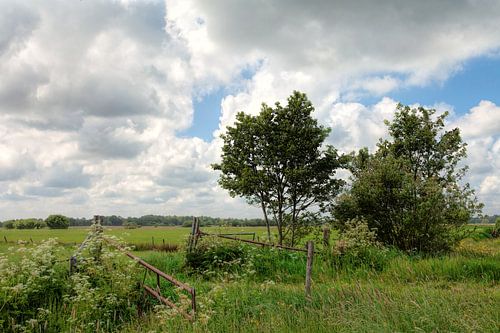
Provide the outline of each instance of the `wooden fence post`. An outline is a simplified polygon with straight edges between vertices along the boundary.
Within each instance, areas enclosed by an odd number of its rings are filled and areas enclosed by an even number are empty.
[[[4,235],[5,244],[6,243],[8,243],[6,236]]]
[[[196,218],[195,221],[194,235],[192,236],[194,237],[193,242],[193,247],[196,248],[198,240],[198,239],[200,235],[199,222],[200,224],[199,218]]]
[[[74,273],[76,269],[77,261],[76,257],[75,256],[71,256],[70,258],[69,265],[70,263],[69,272],[70,275]]]
[[[307,257],[306,274],[305,289],[305,293],[306,299],[311,300],[311,278],[313,262],[314,250],[314,244],[312,241],[308,241],[307,244]]]
[[[188,244],[188,251],[191,252],[193,248],[195,240],[195,236],[197,232],[197,218],[193,216],[193,220],[191,228],[191,233],[189,237]]]
[[[328,247],[330,243],[330,229],[327,227],[326,226],[323,230],[323,245],[326,247]]]

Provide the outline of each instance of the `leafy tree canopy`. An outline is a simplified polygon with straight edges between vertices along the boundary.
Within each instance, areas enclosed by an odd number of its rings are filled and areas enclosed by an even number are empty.
[[[398,105],[393,122],[386,121],[391,139],[379,141],[377,152],[371,156],[365,148],[357,154],[351,154],[350,167],[353,175],[351,188],[341,196],[333,210],[333,214],[342,228],[352,218],[362,217],[367,221],[370,228],[376,231],[379,241],[405,250],[430,252],[449,249],[460,237],[459,228],[467,223],[474,214],[480,212],[481,207],[468,184],[461,185],[460,181],[467,167],[458,168],[458,164],[466,155],[466,144],[462,141],[458,128],[446,131],[444,121],[448,113],[437,116],[435,110]]]
[[[69,226],[69,218],[65,216],[56,214],[57,215],[51,215],[46,218],[45,222],[47,226],[51,229],[67,229]]]
[[[280,245],[284,240],[293,246],[307,231],[308,227],[318,219],[318,211],[322,205],[338,193],[343,182],[334,178],[335,170],[340,167],[339,157],[336,150],[331,146],[324,146],[324,141],[331,130],[318,124],[312,116],[314,108],[305,94],[296,91],[289,97],[286,107],[277,102],[273,108],[262,103],[261,111],[256,117],[242,112],[238,113],[234,126],[227,127],[226,133],[221,136],[224,142],[222,150],[222,163],[213,165],[215,170],[221,170],[219,184],[233,196],[245,197],[250,204],[260,205],[268,227],[271,219],[277,226]]]

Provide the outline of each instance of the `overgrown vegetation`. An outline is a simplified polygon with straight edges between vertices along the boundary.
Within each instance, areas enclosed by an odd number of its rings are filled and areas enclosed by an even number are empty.
[[[16,251],[15,260],[0,257],[0,330],[8,332],[82,332],[115,331],[124,323],[137,318],[137,305],[141,296],[134,263],[124,259],[122,254],[108,247],[99,238],[89,242],[88,246],[77,258],[77,270],[69,276],[67,253],[53,238],[33,247],[20,246]]]
[[[161,306],[152,298],[143,299],[139,286],[144,274],[125,256],[95,240],[79,255],[77,271],[70,277],[68,273],[68,250],[52,240],[38,246],[24,245],[10,251],[8,259],[4,257],[0,260],[0,314],[2,329],[7,332],[53,332],[57,331],[94,332],[183,332],[284,331],[291,332],[312,331],[316,332],[349,331],[356,332],[379,331],[463,331],[496,332],[500,322],[497,309],[500,305],[500,243],[498,239],[487,238],[463,240],[450,254],[439,256],[409,255],[403,252],[383,248],[363,219],[350,221],[344,232],[325,250],[318,247],[313,268],[313,301],[307,301],[303,295],[306,254],[242,244],[238,242],[203,237],[190,257],[183,251],[171,253],[152,251],[138,253],[145,261],[197,288],[198,312],[195,324],[188,322],[174,310]],[[182,306],[188,301],[169,284],[161,283],[161,292]],[[155,276],[147,276],[145,283],[155,286]],[[140,307],[145,317],[137,316]]]
[[[47,224],[41,219],[29,218],[31,219],[19,219],[4,221],[2,225],[3,225],[4,228],[9,229],[39,229],[43,228],[47,226]]]
[[[69,218],[63,215],[55,214],[56,215],[51,215],[46,218],[45,221],[46,225],[51,229],[67,229],[69,226]]]
[[[460,239],[460,229],[482,208],[468,184],[461,186],[460,181],[466,170],[457,168],[457,164],[466,154],[466,145],[462,141],[458,129],[444,130],[446,113],[435,117],[435,111],[420,107],[415,108],[399,105],[393,121],[388,123],[390,139],[382,141],[378,144],[378,150],[372,155],[365,149],[350,157],[350,169],[352,173],[352,186],[333,204],[333,215],[341,229],[353,218],[362,217],[376,234],[377,240],[386,245],[393,246],[406,251],[430,252],[449,251]]]

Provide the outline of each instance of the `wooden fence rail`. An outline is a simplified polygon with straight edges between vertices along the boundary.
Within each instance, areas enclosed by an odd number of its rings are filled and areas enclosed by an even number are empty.
[[[196,293],[195,289],[169,275],[138,257],[127,251],[119,244],[110,238],[102,236],[102,230],[101,223],[103,216],[94,216],[93,232],[89,234],[76,251],[70,258],[70,273],[74,272],[77,267],[77,256],[86,246],[89,241],[94,238],[97,237],[118,249],[130,258],[146,269],[145,280],[147,272],[151,272],[156,275],[156,288],[154,289],[143,282],[142,286],[146,293],[148,293],[162,303],[176,310],[185,318],[191,321],[195,321],[196,311]],[[190,313],[187,313],[176,304],[161,294],[160,282],[160,278],[162,278],[185,291],[191,296],[191,309]]]
[[[191,287],[184,283],[167,274],[140,258],[125,250],[118,244],[112,240],[104,238],[106,241],[120,250],[127,256],[145,268],[147,273],[148,271],[156,274],[156,288],[154,289],[143,283],[143,287],[146,292],[162,303],[175,309],[188,320],[193,321],[195,320],[196,312],[196,292],[195,288]],[[185,291],[191,296],[191,312],[187,313],[161,294],[160,283],[160,278],[162,278]]]
[[[223,235],[219,234],[211,234],[200,231],[199,230],[199,235],[202,236],[215,236],[221,238],[237,241],[263,246],[269,247],[273,247],[292,251],[303,252],[307,253],[307,249],[296,248],[277,244],[260,242],[259,241],[249,240],[233,237]]]

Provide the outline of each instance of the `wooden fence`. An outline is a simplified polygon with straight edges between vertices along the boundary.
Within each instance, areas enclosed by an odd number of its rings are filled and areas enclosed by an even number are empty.
[[[93,226],[94,232],[90,233],[74,254],[70,257],[70,273],[73,273],[77,268],[77,254],[81,252],[86,246],[89,241],[95,237],[99,237],[106,242],[121,251],[130,258],[146,269],[142,286],[145,292],[157,299],[160,302],[175,309],[188,320],[194,321],[196,314],[196,293],[195,289],[167,274],[140,258],[125,250],[122,246],[111,239],[101,236],[102,228],[101,226],[102,216],[94,216],[94,222]],[[160,282],[163,279],[187,292],[191,298],[191,309],[190,314],[186,312],[173,302],[161,294]],[[156,275],[156,286],[153,288],[145,284],[146,274],[151,273]]]

